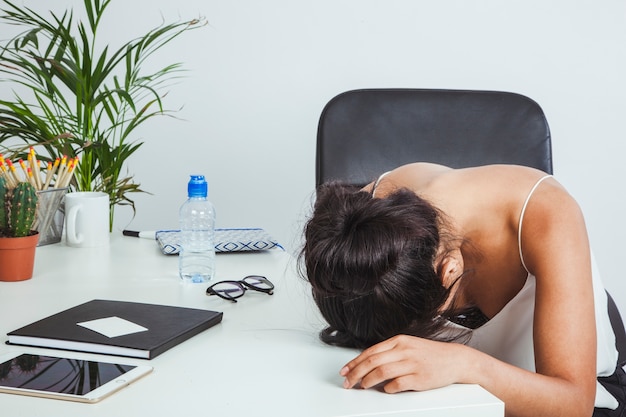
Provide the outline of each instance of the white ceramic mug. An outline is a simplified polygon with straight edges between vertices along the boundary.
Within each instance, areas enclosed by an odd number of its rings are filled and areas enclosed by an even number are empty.
[[[97,247],[109,244],[109,195],[103,192],[72,192],[65,195],[65,221],[66,241],[69,246],[78,247]]]

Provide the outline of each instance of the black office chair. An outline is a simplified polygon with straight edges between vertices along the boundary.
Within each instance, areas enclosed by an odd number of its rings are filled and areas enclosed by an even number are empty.
[[[525,96],[508,92],[414,89],[366,89],[345,92],[333,98],[325,107],[320,117],[317,136],[316,171],[316,186],[334,179],[360,186],[369,183],[382,173],[404,164],[419,161],[433,162],[457,168],[502,163],[534,167],[551,174],[553,169],[550,131],[545,115],[537,103]],[[626,333],[619,311],[609,294],[608,299],[609,314],[616,336],[620,364],[626,364]]]
[[[624,324],[621,317],[619,310],[610,294],[607,291],[608,303],[608,308],[610,321],[615,334],[616,340],[616,345],[619,353],[618,358],[618,364],[622,367],[626,365],[626,333],[624,329]]]
[[[439,90],[391,89],[350,90],[333,98],[324,108],[319,123],[317,140],[316,185],[334,179],[340,179],[358,185],[369,183],[379,174],[403,164],[418,161],[434,162],[457,168],[498,163],[527,165],[552,174],[550,131],[542,110],[535,102],[522,95],[500,92]]]

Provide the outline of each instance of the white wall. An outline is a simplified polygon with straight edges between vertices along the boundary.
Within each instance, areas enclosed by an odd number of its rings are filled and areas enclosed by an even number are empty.
[[[292,251],[298,249],[301,228],[314,186],[314,158],[317,121],[323,105],[336,94],[353,88],[380,87],[447,88],[505,90],[524,94],[539,102],[548,117],[553,136],[555,174],[579,201],[585,212],[594,249],[606,285],[626,312],[626,272],[623,267],[626,231],[622,203],[625,187],[624,136],[626,52],[626,2],[614,0],[527,0],[521,1],[471,0],[328,0],[306,1],[284,0],[143,0],[113,1],[101,40],[119,41],[165,21],[207,16],[208,26],[186,34],[158,57],[164,61],[182,61],[190,71],[187,78],[172,88],[167,100],[171,109],[184,106],[178,114],[185,121],[163,118],[151,121],[140,132],[145,143],[128,167],[149,194],[136,196],[137,217],[120,208],[117,213],[116,228],[152,229],[176,227],[177,208],[184,199],[188,173],[201,172],[209,178],[211,198],[218,210],[218,227],[264,227]],[[82,4],[81,0],[22,0],[36,11]]]

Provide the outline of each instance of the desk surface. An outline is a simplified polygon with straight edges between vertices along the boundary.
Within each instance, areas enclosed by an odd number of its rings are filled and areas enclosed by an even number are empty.
[[[4,394],[0,394],[2,415],[21,416],[101,416],[127,415],[144,416],[200,415],[223,416],[378,416],[503,416],[504,404],[480,387],[472,385],[456,385],[426,392],[413,392],[390,395],[374,390],[343,390],[339,369],[357,353],[353,350],[326,346],[316,338],[323,323],[310,297],[306,284],[295,274],[296,260],[285,252],[278,250],[255,253],[221,254],[217,256],[217,280],[238,279],[251,274],[265,275],[276,284],[274,296],[248,291],[238,304],[205,295],[206,285],[180,283],[177,274],[177,257],[161,255],[154,241],[121,236],[113,233],[109,247],[93,249],[67,247],[62,243],[38,247],[33,279],[16,283],[0,282],[0,335],[5,342],[7,332],[62,310],[95,298],[184,306],[225,312],[223,322],[149,361],[78,353],[79,357],[150,364],[155,371],[97,404],[85,404]],[[0,353],[21,350],[17,347],[0,344]],[[50,350],[29,348],[29,352],[55,354]]]

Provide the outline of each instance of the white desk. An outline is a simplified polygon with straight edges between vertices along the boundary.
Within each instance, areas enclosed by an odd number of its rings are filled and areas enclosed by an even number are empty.
[[[146,362],[154,367],[154,372],[96,404],[85,404],[4,394],[0,394],[0,408],[5,416],[173,416],[328,416],[443,416],[484,417],[505,415],[503,403],[480,387],[472,385],[457,385],[426,392],[414,392],[391,395],[374,390],[343,390],[339,369],[357,353],[352,350],[326,346],[318,340],[317,333],[323,326],[305,283],[295,273],[295,259],[279,250],[256,253],[224,254],[217,255],[217,280],[238,279],[250,274],[265,275],[276,285],[274,296],[249,291],[236,303],[205,295],[206,285],[181,285],[177,276],[177,258],[160,254],[155,242],[113,234],[110,247],[95,249],[70,248],[61,243],[37,248],[34,278],[20,283],[0,283],[0,338],[6,342],[6,333],[31,322],[94,298],[122,300],[210,309],[224,312],[223,322],[164,353],[151,361],[85,354],[76,354],[81,357],[137,363]],[[19,349],[14,346],[0,344],[0,353]],[[54,354],[53,350],[29,349],[30,352]]]

